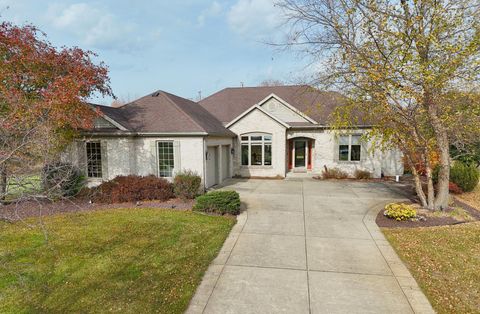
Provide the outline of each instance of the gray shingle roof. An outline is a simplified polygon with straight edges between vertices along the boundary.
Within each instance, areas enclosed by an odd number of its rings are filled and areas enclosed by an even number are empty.
[[[201,106],[203,107],[225,124],[231,121],[252,106],[258,103],[272,93],[278,96],[297,109],[320,124],[327,124],[329,116],[337,106],[345,104],[343,96],[337,92],[323,92],[306,85],[294,85],[292,86],[277,86],[255,87],[226,88],[200,101]]]
[[[188,133],[193,132],[206,133],[210,135],[229,136],[235,136],[232,132],[228,130],[211,114],[205,109],[198,104],[190,100],[162,91],[157,91],[140,98],[132,102],[117,108],[102,106],[97,107],[106,115],[122,125],[129,131],[134,132]]]

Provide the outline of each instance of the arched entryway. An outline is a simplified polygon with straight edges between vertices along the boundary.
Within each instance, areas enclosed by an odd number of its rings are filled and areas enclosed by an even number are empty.
[[[288,140],[287,144],[288,160],[288,170],[295,172],[307,172],[313,169],[314,144],[315,140],[310,138],[302,137],[296,137]]]

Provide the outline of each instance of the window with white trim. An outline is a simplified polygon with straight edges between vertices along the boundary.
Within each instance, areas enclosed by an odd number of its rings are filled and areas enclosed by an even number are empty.
[[[339,161],[360,161],[361,155],[361,135],[343,135],[339,137]]]
[[[158,141],[157,144],[158,153],[159,173],[159,177],[173,177],[174,161],[174,152],[173,141]]]
[[[256,134],[241,135],[241,162],[242,166],[272,166],[272,135],[268,134],[260,133],[254,133]]]
[[[87,172],[87,178],[102,178],[102,161],[101,142],[86,142],[86,150]]]

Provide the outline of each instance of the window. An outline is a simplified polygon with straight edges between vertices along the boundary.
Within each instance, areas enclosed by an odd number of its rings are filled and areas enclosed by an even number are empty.
[[[102,178],[102,165],[101,146],[101,142],[86,142],[86,146],[87,168],[87,178]]]
[[[242,144],[241,147],[241,159],[242,165],[248,165],[249,163],[249,145],[247,144]]]
[[[345,135],[339,137],[339,161],[360,161],[361,153],[361,135]]]
[[[241,164],[244,166],[270,166],[272,163],[272,136],[268,134],[253,134],[251,135],[247,135],[241,136]]]
[[[174,150],[172,141],[161,141],[157,143],[158,151],[159,173],[159,177],[173,177],[174,161]]]

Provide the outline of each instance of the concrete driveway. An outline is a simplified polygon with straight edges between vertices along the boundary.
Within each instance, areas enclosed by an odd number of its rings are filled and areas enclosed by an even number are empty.
[[[385,184],[342,181],[320,181],[309,179],[296,180],[231,180],[222,188],[238,190],[248,210],[238,217],[237,223],[218,256],[210,267],[190,304],[189,313],[432,313],[432,308],[412,277],[379,230],[374,221],[380,207],[389,201],[403,198]]]

